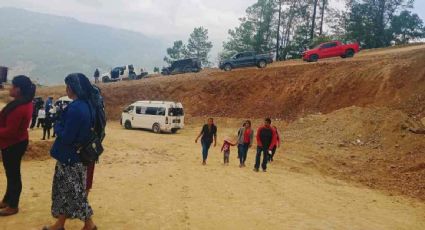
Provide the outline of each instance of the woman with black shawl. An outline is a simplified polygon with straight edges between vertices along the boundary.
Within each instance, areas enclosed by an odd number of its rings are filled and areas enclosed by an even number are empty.
[[[86,187],[87,167],[82,164],[77,153],[77,146],[90,140],[90,130],[93,125],[95,115],[92,101],[93,87],[87,77],[79,73],[68,75],[65,79],[67,95],[73,100],[64,111],[54,127],[57,137],[51,150],[51,156],[57,160],[53,182],[52,191],[52,216],[57,219],[55,224],[49,227],[45,227],[42,229],[53,230],[63,229],[67,219],[79,219],[85,222],[83,229],[88,230],[97,229],[92,219],[93,212],[91,207],[88,202]]]

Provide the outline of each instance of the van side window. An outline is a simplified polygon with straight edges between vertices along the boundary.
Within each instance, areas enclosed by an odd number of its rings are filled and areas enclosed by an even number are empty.
[[[142,107],[138,106],[136,108],[136,114],[142,114]]]
[[[162,107],[160,107],[159,109],[158,107],[157,114],[157,115],[161,116],[165,116],[166,109]]]
[[[154,107],[147,107],[145,114],[150,115],[157,115],[157,112],[158,108]]]

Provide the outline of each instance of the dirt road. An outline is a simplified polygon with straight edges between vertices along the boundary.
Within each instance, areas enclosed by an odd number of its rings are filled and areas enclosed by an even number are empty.
[[[200,165],[200,146],[194,143],[194,138],[199,130],[199,125],[191,125],[177,135],[157,135],[149,132],[137,130],[125,130],[114,124],[108,128],[109,135],[106,141],[106,151],[96,169],[94,187],[90,199],[95,212],[94,219],[100,229],[301,229],[425,229],[425,203],[401,197],[390,197],[376,190],[367,189],[313,173],[297,173],[284,163],[290,160],[282,156],[286,148],[279,150],[277,160],[271,166],[267,173],[256,173],[252,171],[254,151],[250,150],[248,158],[248,168],[239,169],[236,157],[236,148],[232,149],[230,166],[223,166],[219,146],[211,150],[208,166]],[[42,161],[24,162],[22,167],[24,186],[21,205],[21,213],[17,216],[0,219],[0,229],[10,230],[23,229],[40,229],[43,225],[51,223],[50,208],[51,185],[55,161]],[[235,132],[234,128],[219,127],[220,138]],[[67,229],[80,229],[82,225],[79,221],[67,222]],[[4,170],[0,170],[0,193],[4,193],[5,185]],[[33,139],[39,138],[40,130],[31,133]]]

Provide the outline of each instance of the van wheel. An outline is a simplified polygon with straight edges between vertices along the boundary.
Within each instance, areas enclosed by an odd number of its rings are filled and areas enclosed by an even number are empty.
[[[178,130],[179,129],[171,129],[171,133],[174,134],[176,134]]]
[[[226,64],[224,67],[224,70],[227,71],[231,71],[232,70],[232,66],[230,64]]]
[[[124,125],[125,129],[132,129],[132,126],[130,121],[126,121]]]
[[[155,133],[159,134],[161,132],[159,124],[154,124],[152,128],[152,131]]]
[[[258,68],[265,68],[267,65],[266,61],[262,60],[258,62]]]

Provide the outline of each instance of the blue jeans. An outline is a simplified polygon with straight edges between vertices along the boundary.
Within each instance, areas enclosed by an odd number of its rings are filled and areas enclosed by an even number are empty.
[[[208,157],[208,152],[210,147],[212,143],[210,142],[201,142],[202,146],[202,151],[203,161],[206,161]]]
[[[247,153],[249,148],[249,144],[245,143],[243,144],[239,144],[238,147],[238,154],[240,162],[241,165],[245,163],[247,157]]]

